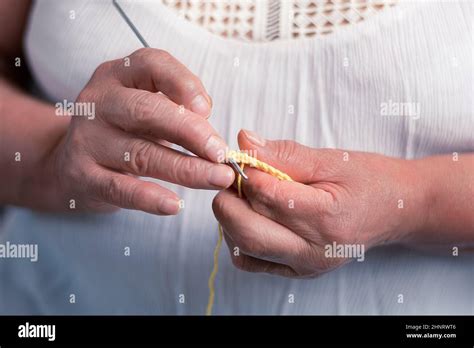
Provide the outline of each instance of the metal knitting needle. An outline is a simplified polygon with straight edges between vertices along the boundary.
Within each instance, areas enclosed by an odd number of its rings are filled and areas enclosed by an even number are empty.
[[[229,158],[228,160],[229,162],[237,172],[241,175],[244,180],[248,180],[248,176],[246,175],[242,169],[235,160],[234,158]]]
[[[121,16],[125,21],[137,37],[144,47],[148,48],[150,47],[139,31],[118,3],[117,0],[112,0],[112,2],[115,7],[118,11]]]
[[[130,28],[138,39],[142,44],[144,47],[149,48],[150,46],[141,34],[138,29],[133,23],[118,3],[117,0],[112,0],[112,2],[114,6]],[[236,171],[241,175],[244,180],[248,180],[248,177],[241,168],[238,164],[233,158],[229,158],[229,162]]]

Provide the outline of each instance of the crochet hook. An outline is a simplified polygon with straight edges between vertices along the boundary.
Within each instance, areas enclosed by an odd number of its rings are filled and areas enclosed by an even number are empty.
[[[234,158],[230,157],[228,160],[229,162],[236,171],[241,175],[244,180],[248,180],[248,176],[246,175],[242,169],[235,160]]]

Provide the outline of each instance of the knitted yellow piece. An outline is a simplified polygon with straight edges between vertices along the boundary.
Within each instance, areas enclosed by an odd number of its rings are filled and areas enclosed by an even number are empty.
[[[232,150],[232,151],[227,152],[227,158],[233,158],[239,164],[243,171],[244,165],[249,165],[273,176],[281,180],[293,181],[291,177],[270,165],[242,152]],[[222,226],[218,223],[218,240],[214,250],[214,265],[208,281],[209,291],[209,297],[206,311],[206,315],[212,315],[212,311],[215,295],[214,284],[218,269],[218,257],[221,246],[222,246],[223,234]],[[239,174],[237,178],[237,188],[239,197],[242,197],[242,178]]]

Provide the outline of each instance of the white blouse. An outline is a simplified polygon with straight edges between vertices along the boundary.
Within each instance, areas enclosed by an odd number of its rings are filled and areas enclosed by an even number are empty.
[[[271,139],[293,139],[308,146],[339,148],[372,152],[408,159],[443,153],[474,151],[473,92],[473,4],[467,1],[435,1],[401,2],[360,22],[342,27],[327,35],[266,42],[245,42],[223,37],[181,17],[160,1],[119,1],[150,45],[169,51],[201,78],[214,101],[211,123],[228,141],[231,147],[237,148],[236,135],[240,128],[252,129]],[[111,215],[74,215],[44,214],[17,208],[9,208],[0,231],[0,243],[37,243],[39,247],[38,261],[0,259],[0,313],[82,314],[203,314],[207,303],[207,281],[212,265],[212,253],[217,237],[217,224],[210,205],[215,192],[190,189],[164,184],[176,190],[186,203],[185,209],[176,217],[161,217],[140,212],[123,210]],[[226,247],[221,250],[214,313],[222,314],[474,314],[474,255],[468,254],[452,255],[449,250],[437,255],[393,246],[369,250],[364,262],[354,262],[316,279],[297,280],[262,274],[252,274],[237,270],[232,264]],[[51,101],[74,100],[100,62],[126,56],[141,45],[109,1],[78,0],[64,1],[42,0],[34,3],[26,38],[26,53],[36,81]],[[417,113],[384,112],[385,107],[409,102]],[[71,294],[75,294],[75,303],[71,303]]]

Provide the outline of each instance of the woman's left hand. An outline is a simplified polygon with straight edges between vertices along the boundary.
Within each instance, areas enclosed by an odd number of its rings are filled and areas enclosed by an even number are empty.
[[[384,243],[399,242],[410,239],[410,235],[421,227],[426,219],[423,181],[417,173],[415,161],[402,160],[369,153],[327,149],[313,149],[291,141],[267,141],[250,131],[242,131],[239,135],[239,144],[241,149],[252,151],[251,155],[277,168],[291,176],[295,182],[281,181],[254,168],[245,167],[249,181],[242,180],[242,188],[246,199],[239,198],[234,189],[222,190],[214,199],[213,210],[223,228],[234,264],[245,271],[273,273],[292,277],[311,277],[326,272],[354,258],[363,259],[363,252],[374,246]]]

